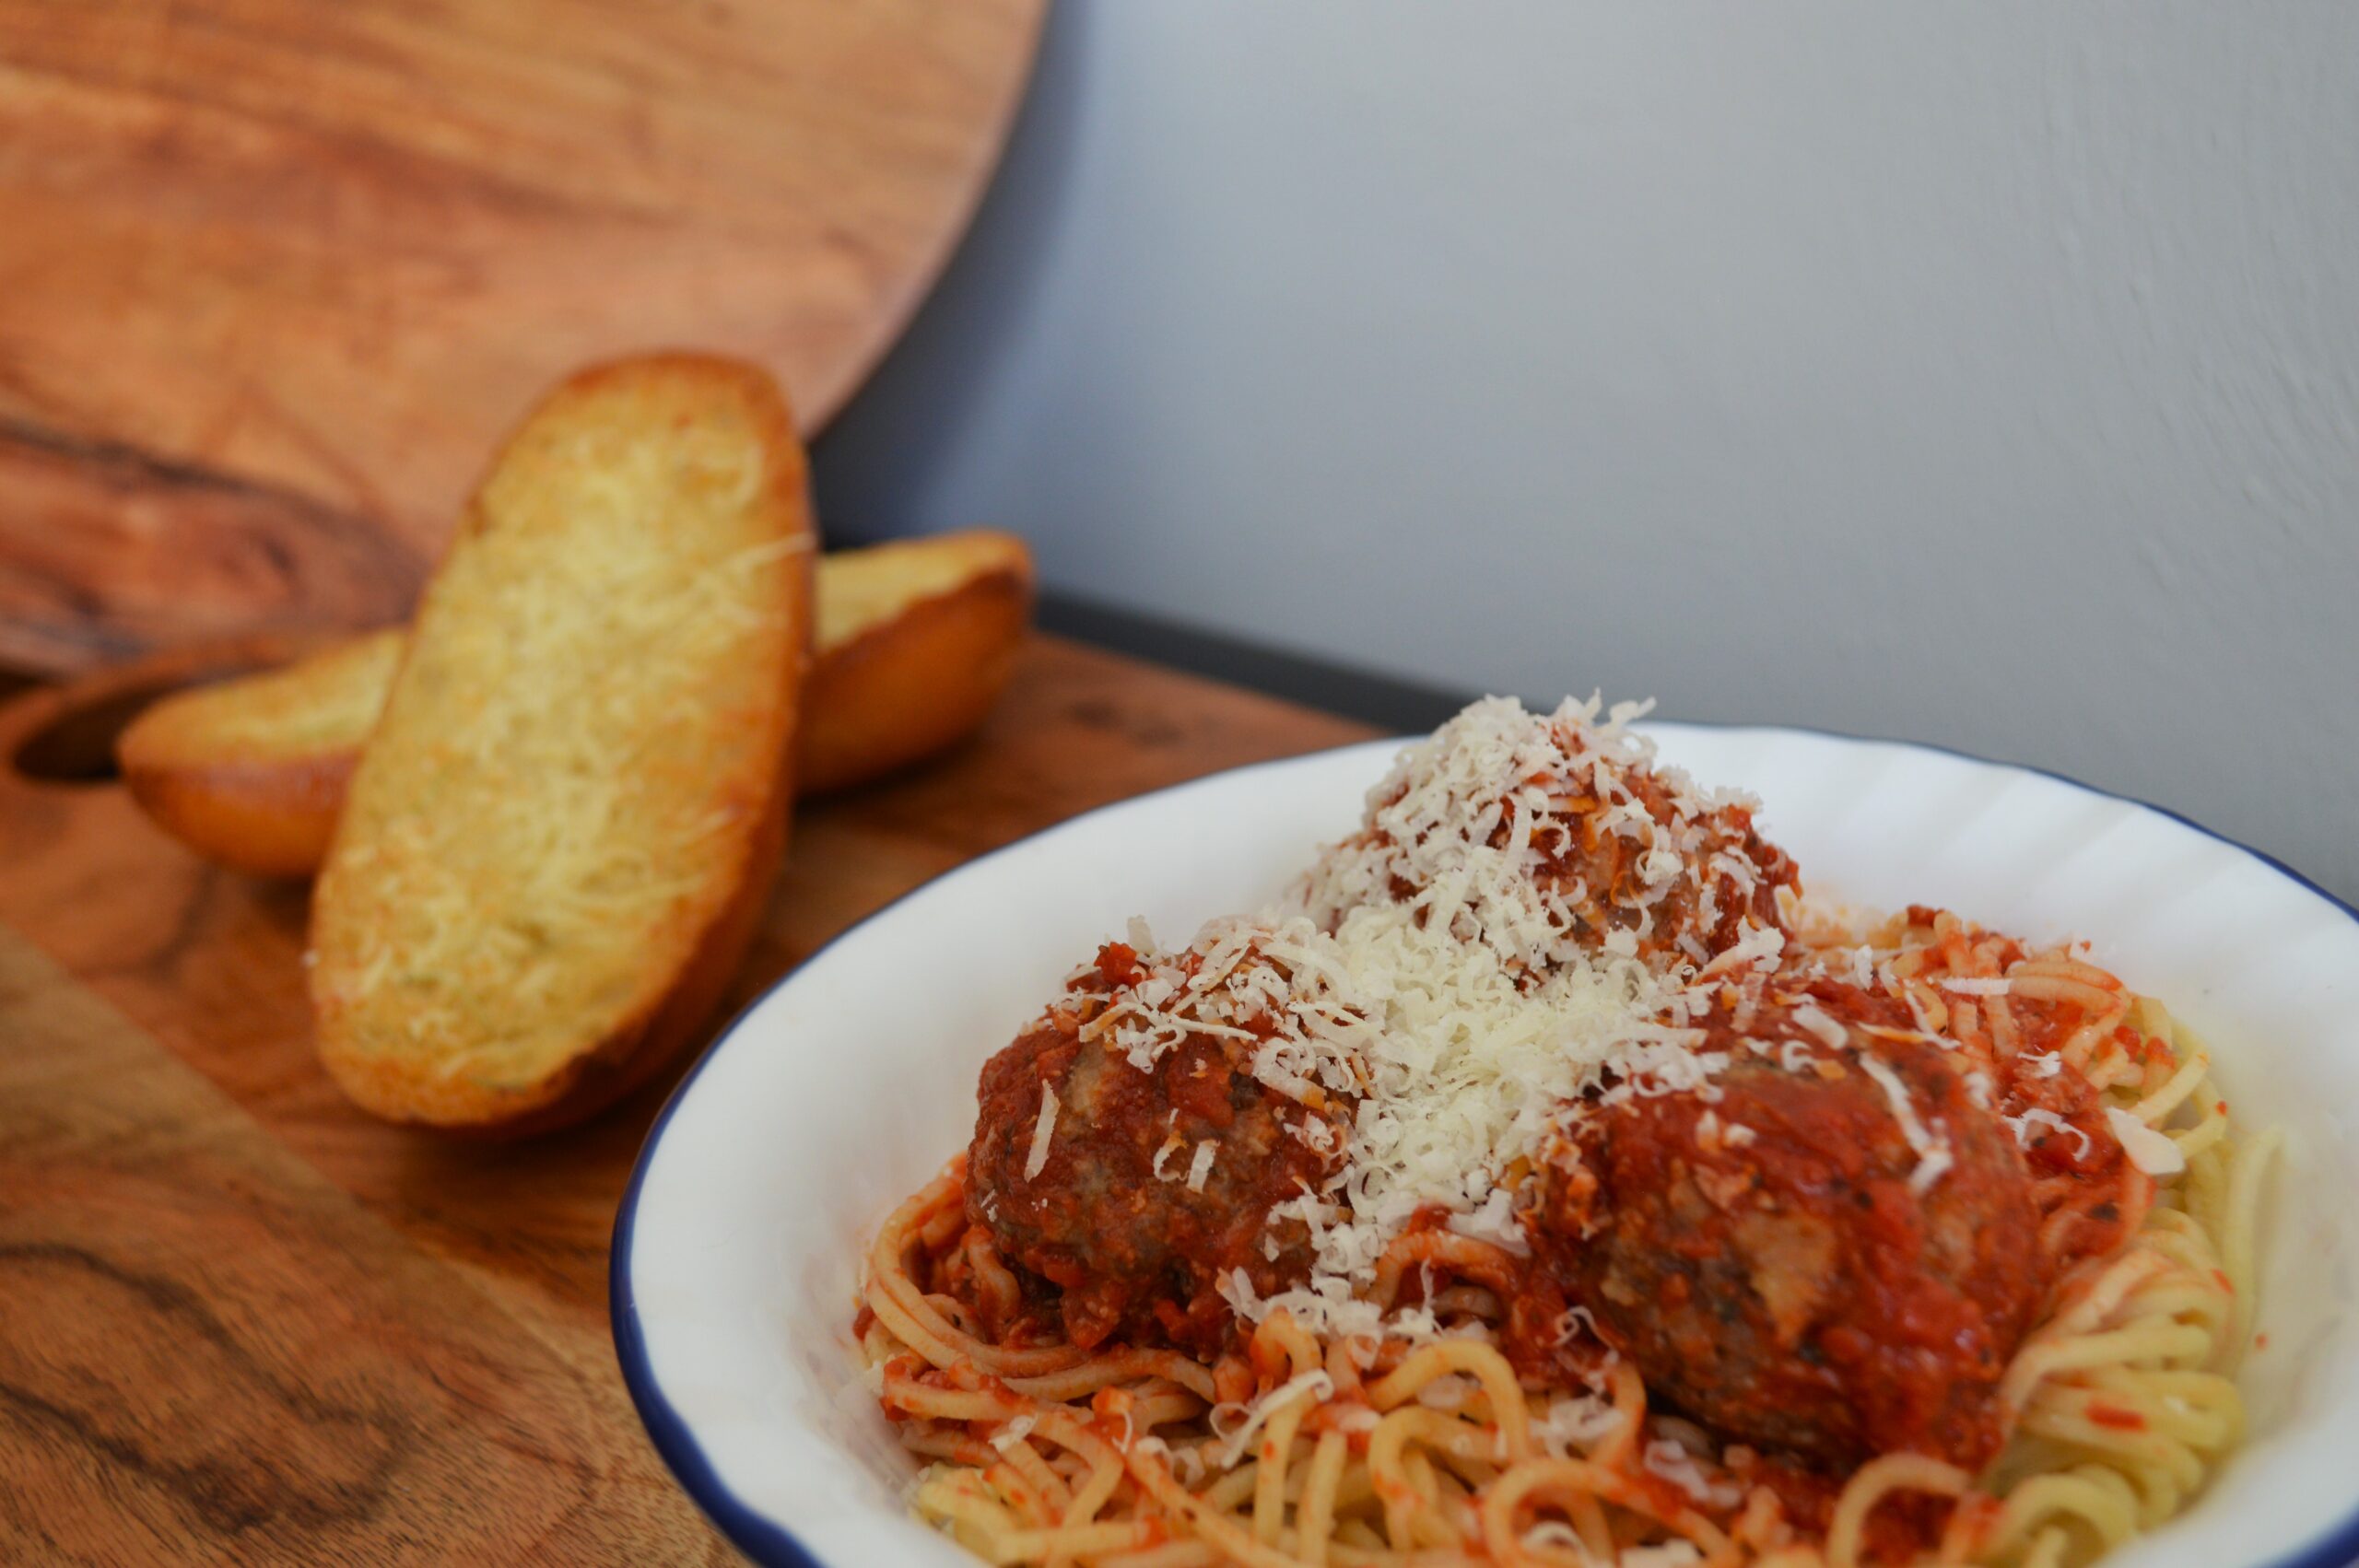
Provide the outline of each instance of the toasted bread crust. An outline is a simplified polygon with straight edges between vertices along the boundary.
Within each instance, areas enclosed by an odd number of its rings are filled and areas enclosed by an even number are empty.
[[[427,593],[383,711],[351,779],[313,902],[311,984],[323,1064],[353,1101],[384,1117],[481,1132],[534,1131],[580,1118],[661,1069],[698,1031],[743,955],[784,847],[796,700],[811,638],[813,538],[804,458],[783,397],[758,369],[699,356],[664,355],[605,365],[571,377],[530,414],[494,462]]]
[[[212,860],[252,874],[290,878],[313,874],[323,860],[361,744],[381,709],[406,634],[398,628],[336,642],[286,667],[176,694],[153,704],[126,727],[116,743],[117,762],[131,795],[159,825]]]
[[[313,874],[324,860],[358,754],[357,749],[305,757],[254,763],[229,762],[185,769],[123,765],[125,782],[140,808],[175,837],[223,866],[263,878],[298,878]]]
[[[954,746],[980,724],[1005,683],[1029,616],[1034,579],[1028,550],[1015,536],[980,530],[827,555],[816,564],[819,640],[803,692],[795,778],[800,796],[856,787]],[[133,796],[160,826],[207,860],[254,875],[294,878],[314,875],[324,859],[353,766],[383,701],[405,632],[394,630],[340,642],[284,668],[168,696],[147,708],[119,737],[117,758]],[[849,626],[830,624],[829,589],[856,572],[879,575],[906,577],[879,611]],[[389,659],[367,649],[381,640],[392,647]],[[274,730],[264,724],[265,711],[283,720]]]
[[[825,648],[805,685],[806,723],[797,765],[800,792],[814,795],[863,783],[945,750],[979,727],[1008,680],[1032,610],[1034,579],[1028,550],[1010,534],[978,533],[886,546],[860,554],[889,569],[884,552],[957,548],[964,577],[954,585],[913,601]]]

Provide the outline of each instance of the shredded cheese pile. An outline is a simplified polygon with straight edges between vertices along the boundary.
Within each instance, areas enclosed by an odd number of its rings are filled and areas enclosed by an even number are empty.
[[[1628,776],[1653,764],[1652,744],[1622,728],[1644,708],[1622,704],[1601,724],[1597,698],[1540,717],[1498,697],[1475,704],[1404,755],[1369,796],[1362,833],[1328,850],[1278,913],[1310,966],[1330,979],[1336,1002],[1365,1022],[1351,1042],[1360,1091],[1341,1166],[1327,1188],[1278,1206],[1273,1221],[1300,1221],[1313,1239],[1314,1266],[1304,1286],[1260,1299],[1240,1271],[1222,1282],[1223,1296],[1249,1322],[1281,1307],[1316,1332],[1427,1337],[1439,1330],[1426,1309],[1384,1313],[1366,1297],[1384,1252],[1420,1211],[1439,1210],[1450,1230],[1521,1253],[1526,1245],[1506,1181],[1538,1153],[1567,1101],[1586,1094],[1605,1102],[1704,1088],[1727,1059],[1700,1049],[1698,963],[1651,968],[1635,956],[1649,906],[1676,883],[1705,837],[1701,818],[1732,798],[1705,795],[1672,769],[1654,772],[1672,803],[1672,822],[1661,823],[1637,801]],[[1584,890],[1543,873],[1574,831],[1569,813],[1586,807],[1643,848],[1639,920],[1593,954],[1573,938]],[[1751,929],[1719,969],[1776,963],[1783,934]]]
[[[1359,1087],[1356,1064],[1371,1032],[1365,1010],[1349,993],[1334,943],[1302,917],[1221,918],[1205,925],[1183,952],[1162,953],[1144,920],[1131,922],[1130,944],[1145,975],[1117,991],[1106,1008],[1082,1027],[1081,1034],[1144,1073],[1193,1034],[1260,1042],[1252,1056],[1252,1074],[1265,1087],[1318,1108],[1326,1095],[1353,1094]],[[1094,974],[1095,964],[1074,970],[1068,982]]]
[[[1314,1263],[1303,1285],[1262,1298],[1239,1269],[1218,1282],[1239,1318],[1256,1324],[1281,1307],[1315,1334],[1429,1339],[1444,1331],[1428,1307],[1384,1309],[1370,1298],[1385,1252],[1418,1214],[1438,1211],[1449,1232],[1525,1252],[1513,1189],[1577,1099],[1608,1106],[1641,1095],[1694,1093],[1709,1101],[1728,1055],[1705,1049],[1704,1021],[1724,982],[1770,977],[1787,956],[1784,931],[1744,919],[1732,946],[1712,957],[1689,940],[1637,956],[1652,907],[1685,877],[1709,926],[1715,887],[1751,894],[1753,867],[1718,847],[1705,818],[1743,797],[1702,792],[1676,770],[1655,767],[1652,744],[1623,728],[1643,707],[1567,703],[1544,717],[1496,697],[1475,704],[1403,755],[1368,796],[1360,833],[1330,848],[1282,904],[1260,916],[1213,921],[1180,954],[1161,954],[1137,921],[1131,941],[1144,971],[1083,1028],[1143,1072],[1195,1033],[1253,1040],[1250,1072],[1260,1083],[1320,1113],[1288,1128],[1332,1164],[1329,1180],[1274,1207],[1271,1225],[1299,1223],[1309,1235]],[[1639,870],[1629,924],[1577,941],[1577,912],[1589,892],[1565,874],[1567,845],[1584,821],[1631,838]],[[1918,1159],[1910,1189],[1927,1192],[1955,1163],[1944,1125],[1921,1116],[1899,1074],[1868,1049],[1856,1054]],[[1806,1000],[1789,1015],[1817,1044],[1839,1051],[1855,1045],[1846,1024]],[[1863,986],[1879,971],[1865,946],[1813,960]],[[1798,1071],[1802,1041],[1743,1038],[1742,1043]],[[1189,1189],[1201,1190],[1218,1145],[1203,1141],[1183,1160]],[[1707,1112],[1698,1135],[1742,1145],[1756,1134]],[[1155,1163],[1157,1176],[1179,1180],[1183,1161],[1177,1135]],[[1332,1120],[1340,1102],[1351,1110],[1340,1152]],[[1036,1160],[1055,1114],[1044,1097]],[[1997,986],[1950,982],[1962,994],[1996,994]],[[1632,781],[1647,769],[1649,812]]]
[[[1429,924],[1463,942],[1486,944],[1503,963],[1532,972],[1583,960],[1589,952],[1576,938],[1580,907],[1594,891],[1544,873],[1549,858],[1573,850],[1578,815],[1593,813],[1597,830],[1624,837],[1637,850],[1638,887],[1626,904],[1635,924],[1602,935],[1607,954],[1630,957],[1652,930],[1652,908],[1684,879],[1696,888],[1699,928],[1716,925],[1722,886],[1750,895],[1756,872],[1742,857],[1714,848],[1707,819],[1727,806],[1755,804],[1741,792],[1701,790],[1682,770],[1656,766],[1653,743],[1625,727],[1649,710],[1651,703],[1617,703],[1600,723],[1601,697],[1567,700],[1551,715],[1532,715],[1512,698],[1490,697],[1471,705],[1425,741],[1409,748],[1368,795],[1363,832],[1328,849],[1297,889],[1294,902],[1323,929],[1334,930],[1351,910],[1401,896]],[[1652,778],[1668,806],[1668,821],[1658,821],[1630,786],[1639,771]],[[1700,965],[1708,956],[1689,930],[1680,945]]]
[[[1274,1211],[1273,1220],[1298,1219],[1313,1237],[1314,1266],[1305,1285],[1266,1299],[1254,1298],[1241,1273],[1230,1276],[1222,1293],[1249,1322],[1281,1307],[1316,1332],[1430,1336],[1436,1326],[1422,1311],[1385,1315],[1364,1296],[1385,1250],[1420,1210],[1439,1209],[1451,1230],[1520,1252],[1526,1245],[1501,1177],[1537,1153],[1565,1101],[1587,1092],[1616,1096],[1701,1087],[1726,1059],[1695,1049],[1701,1033],[1672,1022],[1688,1003],[1685,993],[1629,959],[1560,963],[1536,989],[1526,989],[1493,948],[1419,925],[1408,906],[1389,904],[1353,910],[1332,940],[1356,1006],[1378,1024],[1363,1041],[1364,1090],[1356,1109],[1341,1168],[1326,1192],[1306,1192]]]

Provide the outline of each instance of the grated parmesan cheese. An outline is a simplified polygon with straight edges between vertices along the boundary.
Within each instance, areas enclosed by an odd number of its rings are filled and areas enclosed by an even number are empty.
[[[1356,1091],[1356,1063],[1370,1028],[1366,1016],[1342,988],[1343,971],[1332,940],[1301,917],[1226,918],[1207,923],[1182,953],[1161,954],[1143,922],[1133,921],[1130,945],[1145,976],[1113,993],[1104,1009],[1081,1026],[1081,1034],[1144,1072],[1194,1035],[1254,1042],[1250,1071],[1258,1082],[1304,1103]],[[1094,965],[1074,971],[1076,979],[1096,972]]]
[[[1412,906],[1384,903],[1351,910],[1332,942],[1341,965],[1339,990],[1375,1024],[1360,1036],[1362,1082],[1336,1184],[1329,1193],[1281,1206],[1276,1214],[1302,1219],[1313,1235],[1312,1275],[1302,1286],[1238,1308],[1251,1322],[1282,1306],[1314,1331],[1412,1334],[1435,1330],[1397,1313],[1389,1328],[1360,1294],[1372,1284],[1381,1254],[1420,1209],[1439,1208],[1450,1230],[1521,1252],[1527,1246],[1499,1177],[1513,1163],[1536,1154],[1567,1101],[1588,1092],[1606,1100],[1702,1088],[1726,1058],[1695,1049],[1701,1031],[1661,1021],[1692,1005],[1684,992],[1634,960],[1568,959],[1532,986],[1488,944],[1460,940],[1419,919]]]
[[[1307,1108],[1279,1119],[1285,1132],[1332,1161],[1328,1181],[1272,1208],[1263,1257],[1282,1254],[1278,1227],[1300,1225],[1313,1260],[1303,1283],[1263,1298],[1241,1268],[1215,1281],[1229,1309],[1251,1325],[1282,1309],[1312,1333],[1341,1339],[1492,1337],[1480,1322],[1443,1328],[1429,1302],[1385,1312],[1368,1299],[1381,1258],[1416,1215],[1438,1210],[1448,1231],[1521,1254],[1529,1249],[1509,1175],[1540,1157],[1568,1106],[1688,1093],[1711,1103],[1728,1056],[1702,1048],[1718,1005],[1751,1050],[1805,1072],[1837,1050],[1876,1082],[1916,1160],[1908,1188],[1921,1196],[1956,1164],[1947,1127],[1921,1116],[1901,1075],[1854,1034],[1931,1040],[1948,1048],[1940,998],[1919,983],[1899,984],[1867,944],[1819,960],[1819,971],[1877,978],[1907,1002],[1918,1033],[1849,1024],[1806,999],[1788,1014],[1804,1038],[1743,1037],[1788,948],[1784,930],[1746,919],[1717,958],[1688,933],[1666,942],[1652,926],[1663,895],[1687,876],[1699,924],[1712,930],[1727,899],[1753,900],[1762,871],[1710,840],[1703,819],[1743,797],[1707,794],[1669,768],[1633,787],[1653,747],[1623,728],[1643,708],[1618,706],[1602,723],[1596,698],[1541,718],[1503,698],[1476,703],[1402,756],[1369,795],[1359,834],[1328,848],[1281,904],[1258,915],[1213,920],[1180,953],[1161,953],[1136,921],[1130,941],[1142,972],[1079,1025],[1083,1036],[1145,1072],[1193,1036],[1243,1042],[1255,1081]],[[1566,870],[1579,832],[1619,837],[1637,889],[1602,929],[1591,893]],[[1720,1485],[1678,1444],[1651,1445],[1645,1463],[1701,1499]],[[1234,1465],[1267,1411],[1324,1375],[1311,1373],[1273,1391],[1222,1431]],[[2178,1150],[2166,1136],[2112,1112],[2140,1168],[2177,1169]],[[1558,1403],[1542,1440],[1561,1454],[1611,1407]],[[1755,1143],[1757,1132],[1706,1110],[1696,1128],[1706,1148]],[[1026,1176],[1044,1165],[1058,1108],[1046,1085]],[[1203,1191],[1222,1145],[1203,1139],[1184,1164],[1187,1189]],[[2007,980],[1949,976],[1939,989],[1959,999],[2002,996]],[[1175,1132],[1151,1162],[1156,1179],[1181,1180]],[[2043,1119],[2088,1139],[2048,1112],[2009,1118],[2019,1140]],[[1977,1071],[1965,1090],[1988,1109],[1992,1081]],[[2061,1063],[2030,1056],[2027,1071],[2052,1077]],[[1431,1400],[1460,1395],[1456,1385],[1435,1385]]]
[[[1187,1191],[1200,1194],[1203,1189],[1219,1147],[1217,1140],[1205,1140],[1197,1143],[1191,1163],[1186,1181]]]
[[[1052,1086],[1044,1081],[1041,1086],[1041,1102],[1034,1128],[1023,1176],[1027,1181],[1038,1178],[1045,1165],[1060,1106]]]
[[[1766,927],[1747,922],[1736,942],[1697,972],[1700,979],[1731,975],[1746,968],[1764,973],[1773,968],[1785,950],[1786,939],[1784,933],[1774,927]]]
[[[1903,1081],[1895,1070],[1871,1053],[1862,1052],[1856,1058],[1860,1066],[1884,1092],[1895,1120],[1919,1162],[1908,1181],[1910,1192],[1922,1195],[1954,1164],[1954,1157],[1946,1138],[1928,1129],[1919,1117]]]
[[[2184,1154],[2175,1141],[2166,1134],[2142,1122],[2135,1115],[2117,1107],[2107,1107],[2107,1121],[2130,1162],[2142,1172],[2154,1176],[2177,1175],[2187,1167]]]
[[[1609,956],[1634,956],[1653,928],[1653,908],[1684,881],[1694,884],[1698,926],[1709,930],[1717,921],[1722,887],[1748,895],[1758,882],[1754,868],[1719,849],[1707,818],[1731,804],[1752,805],[1750,796],[1702,790],[1681,770],[1656,766],[1653,743],[1625,729],[1652,705],[1625,702],[1608,709],[1594,696],[1538,716],[1510,698],[1491,697],[1471,705],[1424,741],[1406,749],[1368,795],[1361,833],[1330,848],[1298,885],[1292,903],[1323,930],[1334,930],[1355,910],[1394,902],[1396,893],[1428,925],[1465,943],[1486,945],[1501,962],[1525,974],[1587,960],[1595,942]],[[1638,886],[1591,935],[1588,918],[1605,893],[1563,878],[1560,858],[1577,848],[1582,826],[1621,837],[1634,847]],[[1642,772],[1656,785],[1668,820],[1659,820],[1630,784]],[[1761,927],[1751,925],[1744,935],[1759,950]]]
[[[2035,1142],[2030,1130],[2033,1127],[2044,1127],[2072,1135],[2079,1141],[2075,1158],[2085,1158],[2093,1147],[2093,1141],[2084,1131],[2068,1122],[2056,1113],[2040,1107],[2031,1107],[2017,1116],[2003,1118],[2013,1133],[2020,1146],[2029,1148]]]
[[[1682,1445],[1667,1438],[1648,1442],[1642,1453],[1642,1465],[1648,1471],[1672,1483],[1701,1504],[1720,1508],[1731,1508],[1743,1500],[1743,1489],[1726,1480],[1716,1482],[1706,1475],[1696,1458]]]
[[[1795,1024],[1813,1036],[1831,1049],[1843,1050],[1848,1044],[1848,1031],[1843,1024],[1813,1003],[1805,1001],[1793,1009],[1790,1016]]]
[[[1611,1400],[1595,1395],[1572,1395],[1556,1397],[1541,1418],[1532,1423],[1532,1433],[1552,1457],[1563,1459],[1584,1452],[1617,1430],[1621,1420]]]
[[[1243,1457],[1252,1437],[1272,1414],[1306,1391],[1320,1401],[1334,1398],[1334,1386],[1331,1375],[1323,1370],[1315,1370],[1296,1376],[1270,1390],[1245,1409],[1241,1422],[1229,1436],[1217,1462],[1222,1469],[1234,1469]]]
[[[1278,1206],[1271,1223],[1299,1222],[1309,1235],[1313,1267],[1303,1285],[1261,1300],[1241,1273],[1220,1281],[1221,1294],[1250,1323],[1282,1307],[1316,1333],[1429,1336],[1440,1330],[1425,1306],[1384,1316],[1364,1299],[1383,1253],[1419,1211],[1440,1210],[1449,1231],[1522,1253],[1528,1246],[1502,1176],[1538,1153],[1569,1102],[1585,1096],[1602,1105],[1685,1091],[1713,1096],[1711,1077],[1728,1063],[1693,1025],[1712,1005],[1699,977],[1775,965],[1786,945],[1782,930],[1745,921],[1734,947],[1704,970],[1702,945],[1691,942],[1651,965],[1640,957],[1657,902],[1683,877],[1694,877],[1699,919],[1711,922],[1723,896],[1751,897],[1759,872],[1710,837],[1704,818],[1744,797],[1704,793],[1678,771],[1653,767],[1653,746],[1624,728],[1644,707],[1591,701],[1537,717],[1508,698],[1477,703],[1407,752],[1370,794],[1360,834],[1329,848],[1283,904],[1254,920],[1206,928],[1193,970],[1158,960],[1168,991],[1138,994],[1091,1024],[1143,1068],[1206,1020],[1241,1029],[1259,1012],[1278,1020],[1279,1035],[1260,1047],[1255,1076],[1284,1093],[1315,1084],[1352,1096],[1348,1127],[1309,1117],[1287,1130],[1315,1150],[1341,1135],[1341,1161],[1328,1189]],[[1582,828],[1624,838],[1637,868],[1636,900],[1601,933],[1589,889],[1560,872]],[[1652,770],[1644,797],[1632,787],[1640,770]],[[1251,1004],[1223,1010],[1222,998],[1246,996]],[[1279,973],[1284,986],[1257,982],[1260,971]]]

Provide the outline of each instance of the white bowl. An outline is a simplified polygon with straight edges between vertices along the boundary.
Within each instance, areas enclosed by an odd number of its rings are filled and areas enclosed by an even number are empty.
[[[1086,814],[951,872],[837,938],[741,1015],[680,1087],[651,1132],[618,1215],[612,1260],[612,1313],[622,1371],[657,1447],[706,1513],[757,1562],[851,1568],[899,1562],[971,1568],[972,1559],[907,1516],[901,1492],[912,1469],[857,1375],[851,1333],[859,1259],[877,1223],[969,1140],[980,1066],[1058,990],[1062,976],[1138,914],[1176,944],[1207,917],[1257,907],[1356,819],[1362,797],[1402,743],[1379,742],[1217,775]],[[1919,747],[1789,730],[1649,725],[1667,760],[1762,798],[1764,830],[1794,854],[1813,892],[1874,907],[1929,902],[2033,939],[2090,938],[2097,960],[2165,1001],[2213,1045],[2218,1076],[2243,1127],[2280,1125],[2289,1136],[2263,1234],[2262,1350],[2246,1366],[2251,1436],[2205,1495],[2180,1518],[2108,1559],[2108,1568],[2344,1568],[2359,1552],[2359,916],[2284,868],[2169,814],[2057,778]]]

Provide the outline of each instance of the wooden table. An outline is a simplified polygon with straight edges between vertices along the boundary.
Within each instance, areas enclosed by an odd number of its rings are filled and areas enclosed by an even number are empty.
[[[0,0],[0,661],[59,673],[246,633],[372,626],[404,615],[481,473],[488,443],[560,377],[588,362],[654,347],[711,347],[765,364],[786,387],[806,433],[822,427],[898,336],[946,259],[990,178],[1030,70],[1046,0],[714,0],[694,5],[584,0]]]
[[[736,1558],[663,1470],[636,1420],[613,1360],[605,1305],[609,1228],[633,1159],[671,1079],[581,1129],[515,1146],[466,1145],[370,1121],[342,1101],[314,1063],[301,980],[305,893],[211,869],[152,829],[113,784],[36,785],[7,768],[37,691],[0,716],[0,1563],[729,1562]],[[1365,738],[1365,726],[1057,639],[1039,638],[985,733],[940,765],[800,812],[788,869],[727,1008],[734,1011],[837,931],[910,888],[978,854],[1087,808],[1220,768]]]

